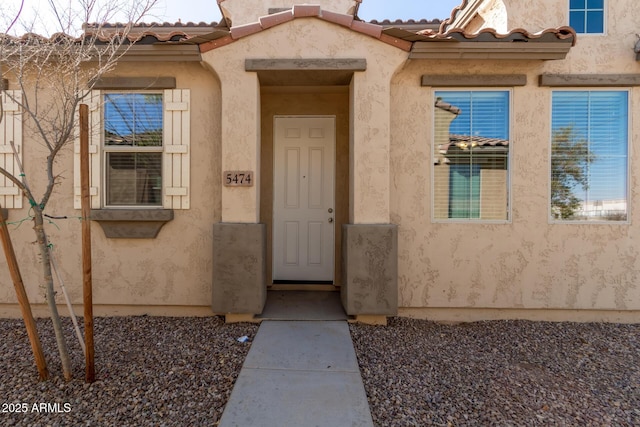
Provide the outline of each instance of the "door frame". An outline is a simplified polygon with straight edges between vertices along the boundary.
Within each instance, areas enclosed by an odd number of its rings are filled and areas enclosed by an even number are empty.
[[[276,242],[273,232],[269,243],[272,255],[271,260],[271,278],[270,282],[275,285],[303,285],[307,286],[314,285],[334,287],[336,276],[336,250],[335,245],[338,228],[335,219],[337,216],[337,154],[337,116],[334,114],[302,114],[298,115],[286,114],[274,114],[272,117],[272,130],[273,152],[271,157],[272,177],[271,175],[272,195],[271,199],[272,211],[272,227],[275,232],[275,225],[277,220],[275,199],[277,190],[276,183],[276,148],[277,144],[276,131],[276,121],[283,118],[300,119],[328,118],[333,119],[332,150],[333,155],[332,182],[333,186],[332,197],[332,205],[334,222],[332,243],[331,246],[332,266],[331,281],[305,280],[276,280],[274,276],[276,256],[275,257],[276,250],[275,246]]]

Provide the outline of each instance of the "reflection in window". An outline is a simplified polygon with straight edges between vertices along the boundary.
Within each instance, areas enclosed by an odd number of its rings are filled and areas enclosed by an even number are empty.
[[[480,220],[509,220],[509,177],[508,173],[509,155],[509,103],[510,93],[506,91],[436,91],[433,195],[434,193],[434,219]]]
[[[471,161],[465,161],[458,163],[462,158],[454,159],[450,166],[449,205],[449,218],[480,218],[480,165]]]
[[[157,93],[110,93],[104,95],[104,142],[106,169],[106,206],[162,206],[162,157],[163,105],[162,95]]]
[[[604,34],[604,18],[605,14],[604,9],[604,0],[570,0],[570,9],[569,13],[570,17],[570,26],[574,28],[577,33],[598,34]]]
[[[628,188],[628,91],[557,91],[553,93],[552,110],[551,203],[551,215],[553,219],[579,221],[593,220],[608,221],[626,221],[628,216],[627,198]]]

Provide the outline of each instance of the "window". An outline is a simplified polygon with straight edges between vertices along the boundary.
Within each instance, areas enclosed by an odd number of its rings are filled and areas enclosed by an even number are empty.
[[[591,220],[608,221],[626,221],[628,216],[628,111],[629,97],[627,91],[555,91],[552,100],[551,201],[551,216],[552,220],[587,221]]]
[[[107,93],[103,95],[104,129],[105,190],[106,206],[162,206],[162,201],[163,101],[161,93]]]
[[[570,0],[570,8],[569,12],[570,18],[570,26],[574,28],[577,33],[588,34],[604,34],[604,17],[605,19],[604,4],[605,0]]]
[[[128,91],[112,92],[93,90],[84,101],[90,106],[89,128],[90,178],[91,208],[146,208],[189,209],[190,160],[189,155],[190,133],[190,91],[185,89],[169,89],[160,91]],[[79,141],[76,141],[75,176],[75,207],[80,209],[79,150]]]
[[[509,219],[509,176],[508,172],[509,158],[510,91],[436,91],[434,133],[435,131],[433,181],[434,220],[500,220],[504,221]]]

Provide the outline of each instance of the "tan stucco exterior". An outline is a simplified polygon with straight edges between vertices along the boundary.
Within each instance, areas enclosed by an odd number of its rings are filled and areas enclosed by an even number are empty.
[[[266,224],[266,284],[270,284],[272,201],[272,123],[274,115],[329,115],[337,117],[336,254],[337,262],[334,285],[339,288],[342,278],[341,225],[397,225],[397,278],[398,310],[400,315],[455,321],[503,318],[640,322],[640,160],[633,154],[640,151],[640,86],[627,87],[630,93],[630,131],[629,221],[603,224],[558,224],[549,220],[551,88],[538,85],[541,74],[639,74],[640,68],[633,51],[638,29],[633,19],[640,13],[640,3],[632,0],[607,1],[606,36],[580,36],[564,60],[408,59],[410,53],[380,38],[316,17],[298,17],[252,34],[225,41],[203,53],[201,63],[122,63],[112,76],[175,76],[177,88],[191,89],[191,162],[190,209],[177,209],[155,239],[107,239],[99,225],[93,221],[94,301],[103,314],[143,313],[208,314],[213,276],[212,226],[217,223]],[[438,153],[432,148],[448,135],[434,126],[435,115],[450,114],[434,107],[434,87],[420,85],[422,75],[486,76],[495,75],[526,75],[526,85],[502,88],[511,92],[511,125],[509,185],[510,219],[494,218],[489,222],[464,223],[438,221],[445,213],[434,211],[434,200],[447,195],[433,194],[432,179],[447,166],[437,169]],[[366,70],[353,71],[347,84],[295,84],[263,85],[258,72],[245,71],[245,59],[300,60],[366,59]],[[568,2],[551,0],[538,1],[498,0],[482,4],[482,25],[472,19],[470,25],[508,30],[524,28],[532,33],[548,28],[568,25]],[[81,304],[80,221],[70,218],[48,226],[60,271],[74,304]],[[44,302],[37,256],[29,223],[11,230],[30,299],[36,306]],[[59,215],[80,216],[73,208],[72,151],[63,154],[59,167],[64,177],[48,209]],[[272,7],[292,6],[290,1],[253,2],[251,7],[241,8],[239,0],[220,1],[235,26],[254,23]],[[5,264],[0,262],[0,315],[16,315],[16,299]],[[250,187],[223,187],[222,172],[228,170],[254,171],[256,184]],[[25,168],[37,180],[38,148],[25,136]],[[322,9],[346,15],[356,1],[319,1]],[[13,223],[29,215],[27,207],[9,212]],[[492,171],[494,181],[506,180],[505,171]],[[487,199],[506,195],[482,194]]]
[[[210,300],[211,264],[211,224],[220,220],[220,89],[216,79],[212,74],[197,64],[154,64],[153,69],[145,71],[146,76],[174,76],[178,87],[191,87],[192,104],[191,125],[192,145],[191,168],[199,172],[192,177],[196,180],[203,179],[209,185],[196,185],[191,187],[191,208],[187,210],[176,210],[174,220],[166,224],[156,239],[107,239],[97,222],[92,222],[93,256],[93,294],[96,305],[131,306],[207,306]],[[71,146],[60,156],[58,170],[62,178],[47,209],[53,215],[70,217],[65,220],[53,220],[47,227],[61,276],[74,303],[82,303],[81,246],[81,230],[80,211],[73,209],[73,151]],[[20,261],[21,271],[31,302],[38,304],[44,302],[40,267],[36,249],[31,243],[34,239],[30,220],[17,227],[10,226],[13,241]],[[41,149],[26,138],[24,165],[32,187],[42,188],[41,157],[35,155]],[[15,304],[16,298],[4,261],[1,275],[0,300],[4,304]],[[118,68],[117,76],[135,76],[148,64],[129,63]],[[28,206],[20,210],[11,210],[8,221],[16,222],[28,216]],[[60,303],[64,302],[59,291]]]
[[[398,120],[393,129],[392,173],[395,185],[391,197],[394,208],[391,222],[400,223],[400,307],[412,308],[431,307],[446,307],[638,310],[640,299],[638,280],[638,250],[634,242],[639,236],[634,224],[640,219],[637,212],[632,211],[631,224],[597,225],[573,224],[548,224],[549,178],[550,90],[536,86],[537,75],[545,72],[545,63],[538,67],[528,73],[528,86],[513,89],[513,120],[511,184],[513,220],[508,224],[496,225],[431,223],[430,213],[432,156],[430,144],[425,143],[422,135],[430,135],[433,109],[426,105],[420,115],[424,120]],[[428,88],[410,88],[397,85],[393,99],[398,100],[394,112],[401,111],[398,118],[416,114],[412,107],[426,97],[433,97]],[[501,63],[502,69],[516,73],[525,72],[533,64]],[[423,71],[419,64],[413,63],[403,71],[417,79]],[[459,63],[438,64],[437,72],[460,68]],[[638,89],[633,89],[631,111],[638,109]],[[409,186],[422,189],[411,194],[400,190]],[[635,133],[630,152],[638,149],[637,131]],[[630,184],[638,179],[637,172],[632,169]],[[632,188],[631,197],[639,191]]]

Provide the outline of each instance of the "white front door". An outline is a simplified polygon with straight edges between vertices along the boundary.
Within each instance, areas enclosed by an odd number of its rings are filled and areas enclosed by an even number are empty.
[[[333,281],[334,273],[334,219],[335,117],[304,117],[274,117],[274,196],[273,229],[273,281]]]

